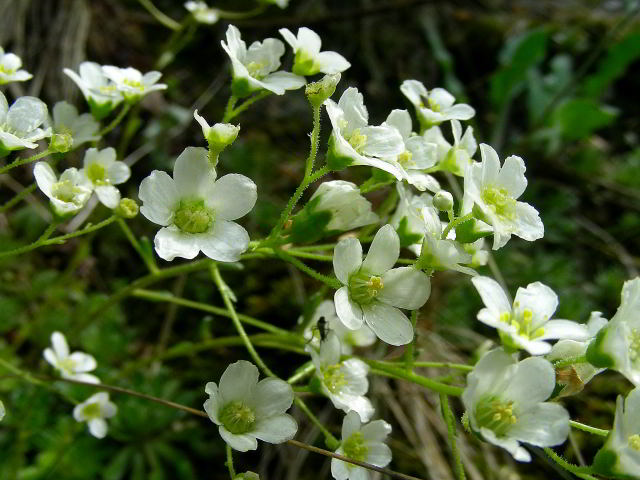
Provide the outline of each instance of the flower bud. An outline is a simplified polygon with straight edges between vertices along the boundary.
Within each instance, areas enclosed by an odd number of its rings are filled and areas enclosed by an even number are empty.
[[[325,100],[327,100],[334,93],[341,76],[340,72],[335,74],[327,74],[319,81],[307,84],[305,91],[306,96],[313,107],[317,108],[321,106]]]
[[[50,150],[57,153],[65,153],[71,150],[73,143],[73,139],[71,134],[67,133],[58,133],[51,136],[49,147]]]
[[[139,208],[137,203],[133,199],[127,198],[122,198],[119,203],[115,210],[115,214],[123,218],[129,219],[134,217],[138,214]]]
[[[440,190],[434,195],[433,199],[433,203],[434,207],[441,211],[448,212],[453,209],[454,202],[453,197],[451,193],[445,190]]]
[[[241,127],[227,123],[217,123],[211,126],[208,123],[203,117],[199,115],[197,110],[194,110],[194,119],[201,125],[203,134],[208,143],[209,149],[209,159],[213,164],[217,163],[217,157],[225,148],[233,143],[237,137]]]
[[[234,477],[234,480],[260,480],[260,478],[258,474],[254,472],[250,471],[246,471],[248,472],[241,473]]]

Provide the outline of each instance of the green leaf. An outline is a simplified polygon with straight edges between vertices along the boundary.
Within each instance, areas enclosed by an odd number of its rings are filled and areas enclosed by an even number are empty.
[[[640,57],[640,33],[636,33],[628,36],[620,42],[609,49],[607,55],[602,59],[596,72],[585,79],[583,92],[586,96],[597,97],[601,96],[606,88],[618,78],[624,74],[630,64]]]
[[[559,129],[563,137],[569,140],[577,140],[589,136],[593,131],[609,125],[614,121],[617,115],[617,109],[600,104],[592,99],[580,98],[567,101],[558,107],[552,114],[551,122],[553,126]]]

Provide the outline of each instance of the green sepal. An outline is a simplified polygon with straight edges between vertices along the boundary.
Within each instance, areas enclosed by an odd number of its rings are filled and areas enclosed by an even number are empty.
[[[234,77],[232,81],[231,89],[233,96],[240,98],[244,98],[256,91],[256,88],[251,86],[249,82],[246,78],[242,77]]]
[[[377,183],[381,183],[395,180],[395,176],[388,172],[378,168],[372,167],[371,170],[371,177],[376,180]]]
[[[298,50],[295,55],[294,64],[292,69],[292,73],[302,76],[307,76],[314,75],[319,73],[319,68],[315,67],[313,58],[309,56],[302,50]]]
[[[327,210],[317,211],[315,209],[320,200],[320,196],[312,200],[297,214],[293,217],[290,232],[289,241],[296,243],[312,243],[330,234],[326,227],[331,220],[332,216],[331,212]]]
[[[112,112],[115,107],[115,105],[110,101],[106,103],[99,104],[91,97],[87,99],[87,100],[91,113],[95,119],[99,121],[105,118]]]
[[[608,449],[606,443],[596,454],[592,466],[594,472],[602,476],[626,479],[632,479],[636,477],[619,473],[614,470],[618,462],[617,454],[613,451]]]
[[[400,240],[400,246],[404,248],[422,241],[422,235],[409,231],[408,226],[408,219],[405,215],[401,220],[396,230]]]
[[[456,234],[456,241],[463,243],[472,243],[481,238],[487,237],[492,233],[490,230],[484,231],[477,229],[477,222],[475,219],[471,219],[460,224],[455,228]]]
[[[320,379],[316,376],[313,376],[310,380],[308,386],[309,386],[309,390],[313,393],[321,395],[325,395],[324,391],[322,387],[322,383]]]
[[[586,352],[586,360],[592,365],[599,368],[611,368],[615,367],[615,360],[610,354],[603,352],[603,343],[608,331],[609,326],[606,326],[597,333],[596,337],[589,345]]]
[[[333,134],[329,140],[328,145],[328,149],[326,159],[327,165],[331,170],[335,171],[339,171],[344,169],[353,164],[354,160],[337,152],[335,146],[335,139]]]

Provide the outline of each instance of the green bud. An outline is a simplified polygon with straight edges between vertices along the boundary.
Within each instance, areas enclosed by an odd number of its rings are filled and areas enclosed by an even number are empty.
[[[73,139],[71,135],[67,133],[59,133],[52,135],[49,145],[49,149],[57,153],[65,153],[71,150],[73,143]]]
[[[209,146],[209,150],[214,152],[219,153],[234,142],[236,139],[240,130],[240,126],[226,123],[217,123],[209,128],[206,137]]]
[[[325,100],[327,100],[334,93],[341,76],[340,72],[335,74],[330,74],[326,75],[319,81],[307,84],[305,91],[306,96],[313,107],[317,108],[321,106]]]
[[[120,217],[129,219],[137,216],[139,209],[138,205],[133,199],[127,198],[122,198],[119,203],[115,210],[116,215],[120,216]]]
[[[434,207],[441,211],[445,212],[449,212],[453,209],[454,203],[453,197],[451,193],[445,190],[440,190],[434,195],[433,199],[433,203]]]

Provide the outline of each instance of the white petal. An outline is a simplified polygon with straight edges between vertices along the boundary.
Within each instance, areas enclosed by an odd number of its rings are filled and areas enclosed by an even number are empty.
[[[229,365],[221,377],[219,384],[219,393],[223,400],[224,405],[229,402],[247,400],[251,398],[251,394],[258,382],[259,372],[257,367],[253,364],[244,360],[240,360],[230,365]]]
[[[411,323],[407,317],[398,309],[380,302],[375,301],[369,305],[363,307],[364,320],[367,324],[376,334],[381,340],[392,345],[404,345],[408,343],[413,339],[414,333]]]
[[[248,248],[249,240],[249,235],[243,227],[234,222],[219,219],[215,221],[213,230],[204,234],[198,235],[197,242],[199,247],[206,256],[215,260],[225,262],[234,262],[239,260],[241,254]]]
[[[261,81],[265,86],[268,89],[279,95],[284,94],[284,91],[297,89],[302,87],[306,84],[306,80],[302,77],[289,72],[282,71],[278,71],[268,75],[268,76]]]
[[[219,432],[224,441],[230,446],[237,451],[244,452],[257,449],[257,440],[253,435],[249,434],[241,434],[237,435],[231,433],[222,426],[219,426]]]
[[[473,412],[476,400],[491,392],[500,391],[505,382],[509,382],[511,373],[513,369],[514,360],[500,348],[487,352],[478,362],[475,366],[473,371],[467,376],[467,386],[462,394],[462,398],[464,405],[468,411]],[[473,415],[470,415],[472,424],[475,420]]]
[[[95,188],[95,192],[100,202],[108,208],[113,209],[117,207],[120,201],[121,196],[119,191],[116,187],[109,185],[104,186],[99,186]]]
[[[208,415],[212,422],[218,425],[221,425],[218,415],[219,410],[221,407],[221,401],[217,386],[214,382],[208,382],[205,387],[205,392],[211,397],[206,400],[203,406],[204,410]]]
[[[9,109],[6,118],[6,123],[21,136],[33,131],[45,121],[47,116],[47,109],[46,104],[36,97],[24,96],[18,98]]]
[[[402,267],[389,270],[382,276],[383,288],[376,299],[382,302],[400,308],[414,310],[423,306],[426,302],[430,294],[431,289],[429,277],[424,273],[412,267]]]
[[[366,461],[369,463],[379,467],[384,467],[388,465],[391,461],[392,455],[391,451],[389,447],[383,443],[374,443],[368,445],[368,449]],[[364,428],[363,431],[364,434]]]
[[[58,363],[58,359],[54,352],[51,348],[46,348],[43,352],[43,356],[48,363],[53,366],[57,368]]]
[[[86,373],[80,373],[71,375],[67,375],[64,371],[61,374],[62,377],[71,379],[76,380],[82,382],[94,384],[100,384],[100,379],[94,375]]]
[[[395,128],[398,130],[405,141],[408,139],[412,131],[412,122],[410,114],[407,110],[394,109],[388,116],[383,125],[387,125]]]
[[[343,72],[352,66],[343,56],[336,52],[330,51],[326,51],[318,54],[316,60],[321,72],[327,74],[334,74]]]
[[[391,225],[387,224],[380,228],[374,237],[366,257],[362,264],[362,270],[374,275],[381,275],[393,267],[399,257],[400,245],[399,237],[395,230]]]
[[[341,434],[343,440],[348,439],[352,434],[361,429],[362,423],[359,416],[354,412],[349,412],[343,419]]]
[[[306,27],[300,27],[297,34],[298,48],[307,52],[314,58],[320,51],[321,47],[321,38],[317,33],[310,29]]]
[[[426,98],[428,93],[422,82],[415,80],[405,80],[400,87],[401,92],[407,97],[412,104],[417,106],[422,103],[422,97]]]
[[[489,145],[482,143],[480,146],[482,160],[481,164],[482,168],[482,176],[481,181],[483,186],[490,185],[488,186],[494,185],[497,183],[500,166],[500,161],[496,151]]]
[[[561,405],[548,402],[537,404],[525,413],[518,415],[517,421],[508,431],[508,435],[526,443],[541,447],[546,447],[558,445],[564,442],[567,438],[569,431],[569,414]]]
[[[527,203],[521,202],[516,202],[516,230],[512,233],[525,240],[530,241],[534,241],[543,237],[544,235],[544,226],[536,209]]]
[[[158,231],[154,239],[154,246],[157,254],[165,260],[170,261],[177,257],[189,259],[195,258],[198,254],[200,250],[197,236],[180,232],[176,227],[164,227]]]
[[[339,100],[337,107],[342,110],[345,119],[348,125],[347,128],[349,132],[357,128],[361,128],[366,126],[368,122],[368,112],[364,104],[362,95],[357,88],[349,87],[344,91]],[[329,106],[327,106],[327,110],[329,113]]]
[[[510,156],[506,158],[498,176],[498,184],[507,190],[512,198],[516,199],[522,195],[527,185],[527,181],[524,175],[526,168],[523,159],[517,156]]]
[[[333,261],[333,265],[336,276],[340,282],[346,285],[349,281],[349,277],[354,273],[359,270],[362,264],[362,247],[358,239],[352,237],[341,240],[334,249]]]
[[[367,441],[372,442],[384,442],[387,436],[391,433],[392,429],[390,424],[383,420],[375,420],[363,426],[361,430],[364,437]]]
[[[131,172],[130,167],[126,163],[119,161],[114,161],[108,168],[107,176],[113,185],[117,185],[121,184],[125,182],[130,178]]]
[[[177,190],[181,196],[192,196],[202,197],[213,189],[216,174],[214,169],[209,162],[207,149],[200,147],[187,147],[179,156],[176,161],[174,166],[173,177]]]
[[[350,472],[348,468],[348,464],[341,460],[335,458],[331,458],[331,474],[335,480],[345,480],[349,479],[349,474]],[[335,453],[343,454],[344,453],[339,451]]]
[[[471,279],[474,286],[480,295],[484,303],[490,311],[498,316],[502,313],[511,313],[511,305],[508,300],[506,295],[501,286],[494,280],[489,277],[478,276]]]
[[[298,42],[297,38],[289,29],[285,28],[281,28],[280,27],[279,32],[283,37],[287,43],[291,46],[295,53],[298,49]]]
[[[514,310],[518,311],[529,310],[533,313],[532,324],[532,329],[540,327],[551,318],[558,305],[558,298],[554,291],[549,287],[539,282],[535,282],[530,284],[525,288],[520,287],[516,293],[514,301]]]
[[[208,205],[215,210],[216,218],[221,218],[227,220],[234,220],[244,216],[252,210],[257,200],[257,188],[254,182],[246,176],[238,174],[228,174],[217,180],[207,200]]]
[[[294,418],[287,414],[283,414],[260,420],[255,424],[252,434],[256,436],[260,440],[275,444],[282,443],[293,438],[297,432],[298,426]]]
[[[69,355],[69,350],[68,345],[66,339],[62,333],[56,331],[52,333],[51,338],[52,345],[56,355],[58,359],[66,359]]]
[[[361,151],[363,155],[377,157],[394,157],[404,152],[405,148],[403,139],[398,130],[394,128],[382,126],[370,126],[360,128],[360,133],[366,137],[366,141]]]
[[[291,385],[282,380],[274,378],[267,378],[258,382],[252,393],[250,402],[254,407],[256,414],[258,418],[265,418],[284,413],[291,407],[293,401],[294,395]]]
[[[51,167],[47,163],[43,162],[39,162],[35,165],[33,173],[37,184],[40,189],[43,193],[49,197],[51,197],[52,193],[52,187],[57,181],[56,175]]]
[[[533,405],[548,399],[555,387],[555,370],[550,362],[540,357],[530,357],[517,363],[517,369],[511,379],[501,396],[506,399],[512,400],[517,408],[527,409],[529,405]]]
[[[508,451],[513,456],[515,460],[522,462],[530,462],[531,458],[530,454],[525,449],[521,447],[519,443],[515,438],[505,437],[497,437],[492,430],[482,427],[480,431],[482,436],[489,442],[501,447]]]
[[[345,286],[337,290],[334,296],[334,301],[337,315],[342,323],[350,330],[356,330],[362,326],[364,320],[363,315],[362,308],[349,298],[348,287]]]
[[[140,186],[138,195],[143,204],[140,208],[140,212],[150,221],[159,225],[166,226],[170,224],[175,209],[179,200],[175,182],[166,172],[154,170],[149,176],[142,180]]]
[[[74,362],[73,371],[76,372],[88,372],[93,370],[97,367],[97,363],[94,357],[90,355],[83,352],[74,352],[68,357]]]
[[[455,97],[446,90],[442,88],[435,88],[430,91],[428,98],[434,102],[443,109],[449,108],[453,105],[455,101]]]
[[[90,433],[95,437],[101,439],[105,437],[107,432],[108,428],[107,424],[105,420],[101,418],[93,418],[88,421],[88,425]]]
[[[470,106],[466,104],[457,104],[448,108],[443,112],[446,117],[450,119],[467,120],[471,119],[475,114],[475,110]]]
[[[548,322],[543,326],[544,334],[540,337],[540,340],[547,339],[564,339],[582,341],[588,340],[591,336],[586,326],[570,320],[555,319]]]

